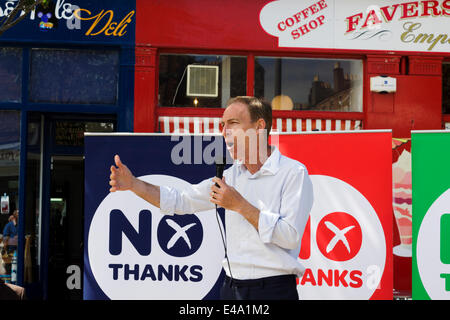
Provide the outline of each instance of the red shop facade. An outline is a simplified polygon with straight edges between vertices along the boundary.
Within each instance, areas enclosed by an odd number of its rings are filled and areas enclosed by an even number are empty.
[[[235,0],[155,1],[137,0],[136,7],[135,87],[134,132],[193,133],[220,132],[220,121],[226,101],[232,96],[247,95],[262,97],[272,103],[274,121],[272,129],[279,132],[326,131],[373,129],[393,129],[393,182],[394,196],[393,211],[394,227],[394,288],[399,296],[411,296],[411,215],[410,146],[411,130],[450,129],[450,39],[449,28],[450,0],[418,1],[367,1],[307,0],[303,1]]]

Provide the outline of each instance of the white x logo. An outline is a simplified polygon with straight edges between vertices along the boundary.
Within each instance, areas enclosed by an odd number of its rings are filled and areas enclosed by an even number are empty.
[[[345,228],[341,230],[334,225],[334,224],[329,221],[325,221],[325,224],[329,230],[331,230],[335,235],[331,240],[327,246],[326,248],[326,252],[328,253],[333,250],[336,245],[338,241],[342,241],[343,245],[344,244],[350,254],[350,247],[346,237],[345,236],[346,233],[355,227],[356,226],[350,226]]]
[[[173,247],[178,240],[178,239],[183,238],[190,249],[191,249],[191,245],[190,240],[186,233],[187,229],[188,230],[195,225],[196,225],[196,223],[192,223],[187,225],[183,227],[179,226],[175,221],[168,219],[166,221],[169,226],[173,228],[176,232],[167,243],[167,249],[169,249]]]

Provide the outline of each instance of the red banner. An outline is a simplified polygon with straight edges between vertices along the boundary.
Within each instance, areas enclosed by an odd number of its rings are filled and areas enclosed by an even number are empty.
[[[282,154],[299,161],[306,166],[313,182],[314,192],[314,204],[303,238],[299,258],[305,267],[304,275],[297,281],[300,299],[393,299],[392,234],[392,131],[361,131],[359,132],[296,134],[272,136],[273,143],[277,144],[275,140],[279,137],[279,148]]]

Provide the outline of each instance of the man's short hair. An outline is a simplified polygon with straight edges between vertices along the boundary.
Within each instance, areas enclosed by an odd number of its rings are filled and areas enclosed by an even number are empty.
[[[267,135],[269,135],[272,125],[272,109],[270,104],[265,100],[250,96],[239,96],[229,99],[226,106],[228,106],[234,103],[241,103],[247,105],[248,109],[252,122],[256,122],[260,118],[264,119],[266,125]]]

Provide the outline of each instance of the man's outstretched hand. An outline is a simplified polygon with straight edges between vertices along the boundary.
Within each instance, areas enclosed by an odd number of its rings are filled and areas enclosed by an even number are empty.
[[[114,160],[116,166],[112,165],[110,169],[111,173],[110,177],[110,181],[109,183],[111,187],[110,192],[129,190],[132,189],[135,178],[127,166],[122,163],[119,156],[115,154]]]

